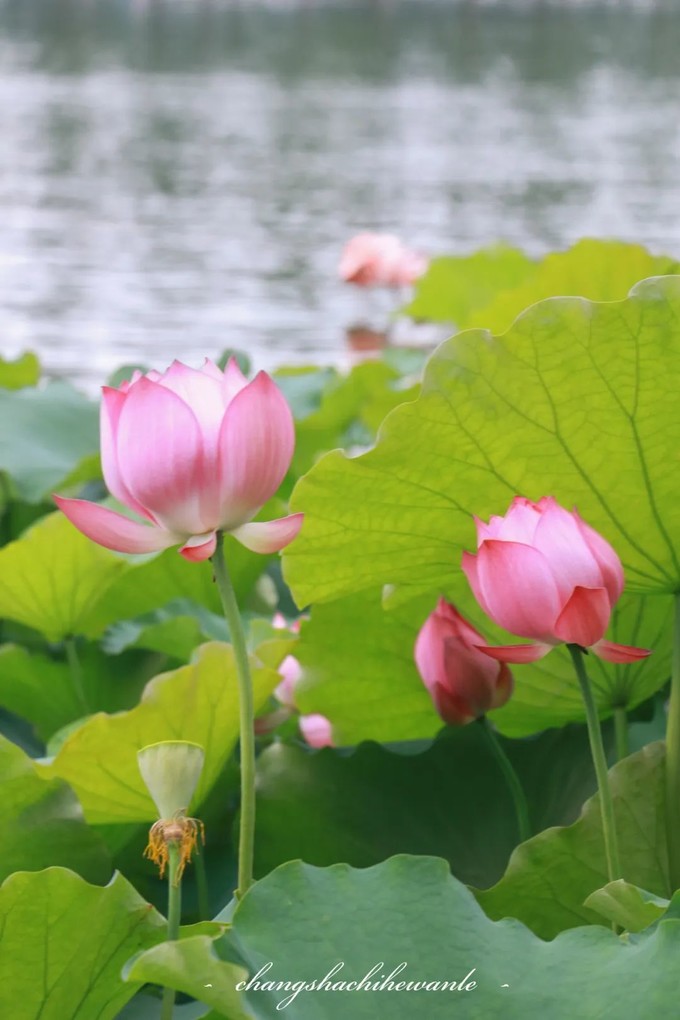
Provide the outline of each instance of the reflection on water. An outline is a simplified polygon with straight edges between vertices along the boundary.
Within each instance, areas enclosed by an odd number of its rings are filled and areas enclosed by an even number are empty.
[[[259,365],[312,358],[335,359],[345,327],[360,311],[359,298],[335,279],[336,260],[348,234],[361,229],[389,229],[425,251],[465,250],[502,237],[538,253],[584,234],[622,236],[678,253],[680,246],[678,179],[680,84],[680,12],[675,4],[484,4],[471,0],[393,0],[217,3],[206,0],[0,0],[0,325],[5,353],[29,346],[40,350],[48,367],[97,383],[121,360],[169,361],[174,355],[192,359],[233,346],[249,348]]]

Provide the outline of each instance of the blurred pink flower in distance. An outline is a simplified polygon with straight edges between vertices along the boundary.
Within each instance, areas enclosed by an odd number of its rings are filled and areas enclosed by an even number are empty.
[[[274,691],[275,698],[291,713],[298,713],[295,697],[295,688],[302,675],[302,671],[299,661],[292,655],[287,655],[280,665],[278,672],[283,678]],[[332,729],[331,722],[322,715],[321,714],[300,715],[298,721],[301,733],[307,743],[314,748],[333,746]],[[277,611],[272,620],[272,625],[277,629],[288,629],[296,633],[300,631],[300,619],[288,624],[281,613]],[[265,724],[261,723],[260,732],[264,732]],[[273,712],[272,719],[278,714]]]
[[[257,553],[274,553],[290,543],[298,533],[304,516],[299,513],[264,523],[251,520],[277,490],[290,465],[294,447],[294,424],[289,405],[269,375],[261,372],[249,383],[232,357],[223,372],[207,358],[201,369],[194,369],[176,361],[163,373],[136,374],[117,388],[103,387],[100,421],[102,470],[110,493],[147,523],[129,518],[93,502],[55,496],[56,504],[82,533],[104,547],[125,553],[145,553],[180,545],[180,552],[188,561],[202,561],[214,554],[217,530],[230,533],[242,544]]]
[[[483,648],[487,655],[503,662],[526,663],[542,658],[556,645],[564,642],[588,648],[601,658],[614,663],[634,662],[651,654],[648,650],[617,644],[604,639],[613,609],[624,588],[623,568],[616,552],[602,536],[583,521],[576,511],[567,511],[552,497],[544,497],[537,502],[516,496],[504,516],[493,516],[487,524],[476,518],[478,554],[463,553],[462,566],[479,605],[496,624],[516,635],[535,639],[535,644]]]
[[[418,635],[414,652],[417,668],[440,716],[448,724],[459,725],[468,723],[505,704],[513,691],[513,677],[506,664],[494,661],[479,648],[487,644],[484,638],[457,610],[452,604],[440,597],[436,607],[428,617]]]
[[[280,664],[278,671],[283,678],[274,691],[274,695],[281,704],[293,710],[296,710],[294,695],[295,687],[302,675],[302,670],[298,661],[293,655],[287,655]]]
[[[321,748],[329,746],[333,747],[333,740],[332,727],[330,722],[327,718],[320,714],[300,715],[299,722],[300,730],[307,744],[314,748]]]
[[[343,281],[363,287],[377,287],[396,288],[410,286],[426,271],[429,260],[422,255],[407,248],[398,237],[389,234],[365,232],[354,236],[346,244],[341,257],[338,272]]]

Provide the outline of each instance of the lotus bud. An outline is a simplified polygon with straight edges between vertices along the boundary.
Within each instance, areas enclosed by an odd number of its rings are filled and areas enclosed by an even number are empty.
[[[418,635],[414,651],[415,661],[421,677],[431,696],[438,713],[445,722],[452,725],[462,725],[482,716],[490,710],[501,707],[509,698],[513,689],[513,677],[507,665],[493,661],[479,649],[487,644],[484,638],[458,611],[454,605],[440,598],[435,609],[429,615]]]

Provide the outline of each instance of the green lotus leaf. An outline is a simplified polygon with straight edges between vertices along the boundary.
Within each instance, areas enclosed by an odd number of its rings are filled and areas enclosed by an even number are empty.
[[[455,324],[464,329],[475,313],[488,307],[500,293],[512,291],[524,282],[533,280],[538,264],[519,249],[500,244],[467,255],[439,257],[432,259],[426,272],[417,282],[413,299],[401,312],[415,319]]]
[[[384,421],[376,448],[352,460],[338,451],[326,454],[296,487],[291,507],[307,513],[302,533],[285,554],[285,571],[299,605],[330,599],[385,583],[447,591],[463,550],[475,546],[473,517],[503,512],[517,492],[536,499],[549,492],[568,507],[576,503],[583,517],[615,546],[624,561],[629,589],[654,593],[670,593],[680,586],[680,561],[676,544],[680,514],[672,469],[680,444],[680,406],[675,398],[680,378],[680,276],[642,282],[625,301],[600,304],[568,298],[545,301],[528,309],[502,338],[475,331],[463,332],[440,346],[427,367],[420,399],[399,406]]]
[[[19,538],[0,549],[0,616],[35,628],[52,642],[80,632],[84,622],[109,588],[128,568],[127,562],[114,553],[97,545],[78,532],[59,511],[41,519]]]
[[[130,956],[163,940],[166,922],[136,892],[120,873],[105,887],[90,885],[72,872],[61,868],[50,868],[36,873],[18,872],[8,877],[0,888],[0,926],[2,930],[2,952],[0,956],[0,1016],[26,1020],[113,1020],[140,986],[123,982],[120,969]]]
[[[126,569],[92,606],[89,614],[82,621],[81,632],[91,638],[99,638],[108,627],[121,621],[134,619],[183,600],[201,607],[208,613],[224,614],[210,564],[197,564],[186,561],[174,547],[158,555],[125,558]],[[252,553],[227,534],[225,538],[225,552],[233,585],[241,605],[273,557]],[[255,519],[273,519],[288,512],[286,505],[275,496],[262,509]]]
[[[7,360],[0,357],[0,387],[9,390],[15,390],[35,386],[39,381],[41,372],[39,360],[33,352],[26,352],[13,360]]]
[[[111,862],[103,842],[85,823],[82,810],[74,793],[64,781],[56,778],[46,782],[35,763],[18,747],[0,735],[0,800],[2,804],[3,820],[0,830],[0,881],[15,871],[37,871],[52,865],[69,866],[90,881],[107,881],[111,874]]]
[[[578,295],[594,301],[620,301],[636,283],[644,278],[678,273],[680,267],[676,259],[663,255],[655,256],[642,246],[623,242],[584,238],[565,251],[549,253],[537,266],[533,274],[527,276],[514,287],[498,291],[487,307],[474,309],[468,319],[459,325],[465,328],[478,327],[500,332],[508,328],[516,317],[528,306],[542,299],[560,295]]]
[[[666,914],[670,901],[655,895],[619,879],[590,894],[586,900],[584,905],[629,932],[638,932],[643,930]]]
[[[0,470],[8,473],[19,497],[29,502],[37,502],[48,496],[66,479],[73,475],[80,463],[98,453],[98,406],[65,382],[58,381],[41,388],[14,390],[0,389]],[[90,459],[87,477],[99,477],[97,462]]]
[[[5,644],[0,647],[0,703],[7,709],[33,724],[39,738],[46,742],[53,733],[83,715],[83,706],[75,689],[67,662],[58,662],[38,653],[30,653],[26,648],[12,644]]]
[[[543,938],[553,938],[559,931],[585,923],[603,923],[601,914],[587,898],[607,884],[608,879],[603,840],[599,799],[597,794],[585,805],[582,816],[569,827],[548,829],[517,848],[502,879],[492,888],[478,893],[478,900],[492,918],[517,917]],[[609,773],[614,806],[623,877],[627,882],[664,899],[670,895],[664,797],[664,746],[658,741],[617,764]]]
[[[550,253],[538,261],[532,261],[523,251],[503,245],[482,249],[469,255],[440,257],[433,259],[425,275],[417,282],[413,301],[401,311],[417,319],[453,323],[460,329],[479,327],[498,332],[505,330],[524,309],[542,299],[562,295],[579,295],[595,301],[622,300],[635,283],[643,278],[679,272],[677,260],[667,256],[655,256],[642,246],[623,242],[585,238],[564,251]]]
[[[320,866],[343,861],[357,867],[366,867],[397,853],[431,854],[447,858],[456,877],[470,885],[490,886],[501,878],[519,836],[513,800],[482,724],[447,729],[430,747],[416,753],[397,744],[392,750],[366,742],[348,754],[328,748],[316,753],[277,742],[258,757],[256,857],[256,873],[261,876],[288,859],[300,858]],[[523,740],[500,740],[519,777],[527,798],[532,833],[573,822],[596,786],[585,727],[575,726]]]
[[[676,961],[680,950],[680,921],[671,917],[633,939],[620,939],[599,924],[566,932],[551,942],[543,942],[517,920],[490,921],[467,889],[450,874],[446,862],[434,858],[398,856],[371,868],[354,870],[343,863],[324,870],[296,861],[285,864],[256,884],[237,907],[232,930],[203,955],[198,973],[205,984],[231,981],[231,959],[241,958],[251,977],[241,988],[245,1006],[256,1020],[274,1020],[283,1013],[293,1020],[371,1020],[388,1015],[392,1020],[448,1020],[452,1016],[466,1020],[572,1020],[576,1017],[596,1017],[609,1020],[622,1014],[631,1017],[675,1016],[677,1001]],[[172,968],[164,969],[164,980],[178,988],[184,987],[196,947],[178,943]],[[214,1004],[219,1015],[232,1017],[227,1001]],[[305,989],[302,984],[314,981],[317,989]]]
[[[148,982],[170,986],[192,996],[209,1006],[215,1006],[218,1016],[227,1016],[231,1020],[252,1020],[252,1014],[244,1008],[242,998],[236,990],[237,984],[248,981],[248,973],[244,968],[221,960],[214,950],[215,940],[205,936],[197,936],[175,943],[166,942],[142,953],[129,962],[124,971],[124,978],[135,983]]]
[[[156,820],[156,810],[138,771],[137,753],[143,746],[163,740],[181,739],[200,744],[205,750],[205,764],[193,804],[200,805],[213,786],[236,744],[239,731],[238,691],[236,668],[231,646],[214,642],[202,645],[191,664],[158,676],[147,684],[140,704],[128,711],[110,715],[102,713],[93,716],[68,737],[51,764],[44,766],[45,774],[66,779],[77,793],[89,823],[104,825]],[[255,707],[257,712],[263,707],[280,678],[274,670],[262,666],[256,658],[252,661]]]
[[[375,589],[313,606],[310,621],[304,623],[293,653],[303,666],[303,676],[296,693],[297,706],[305,713],[321,713],[331,720],[336,744],[351,745],[369,739],[385,742],[433,737],[442,724],[414,665],[413,650],[418,630],[436,602],[437,591],[399,602],[386,610],[381,603],[380,592]],[[655,650],[651,658],[627,665],[612,665],[589,655],[588,668],[602,718],[610,715],[617,705],[631,709],[664,685],[670,673],[672,599],[625,594],[616,608],[609,633],[613,640],[637,644]],[[579,685],[568,653],[560,647],[538,663],[528,666],[512,666],[515,683],[513,695],[503,708],[490,714],[502,733],[517,737],[583,720],[585,716]],[[504,633],[489,622],[478,606],[461,572],[453,574],[447,595],[492,643],[505,643]]]

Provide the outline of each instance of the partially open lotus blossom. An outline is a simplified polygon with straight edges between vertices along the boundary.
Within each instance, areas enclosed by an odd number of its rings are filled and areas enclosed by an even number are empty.
[[[647,650],[613,643],[604,639],[613,609],[624,588],[623,568],[615,551],[604,538],[581,519],[576,511],[569,512],[549,496],[535,502],[516,496],[504,517],[492,516],[488,524],[477,519],[478,554],[463,553],[462,567],[479,604],[495,623],[516,635],[534,639],[534,644],[484,648],[485,653],[503,662],[526,663],[542,658],[556,645],[564,642],[591,649],[599,657],[617,663],[636,661],[650,654]]]
[[[124,553],[144,553],[181,545],[180,552],[189,561],[208,559],[215,552],[217,531],[229,532],[248,549],[264,554],[280,550],[296,537],[304,516],[299,513],[268,522],[252,522],[253,517],[278,488],[289,467],[294,447],[294,424],[289,406],[272,379],[262,371],[249,383],[232,358],[223,372],[208,359],[199,371],[176,361],[162,374],[153,371],[144,376],[137,372],[117,389],[104,386],[100,421],[102,470],[110,493],[147,523],[131,519],[93,502],[56,496],[56,504],[82,533],[102,546]]]
[[[390,234],[366,232],[355,236],[348,241],[343,251],[338,271],[341,278],[346,282],[365,287],[379,287],[396,288],[409,286],[427,270],[428,260],[424,256],[407,248],[398,237]]]
[[[493,661],[478,647],[487,645],[485,639],[457,610],[452,604],[440,597],[435,609],[428,617],[418,635],[415,646],[415,661],[420,674],[442,719],[447,723],[456,725],[465,724],[505,704],[513,691],[513,677],[507,665]]]

